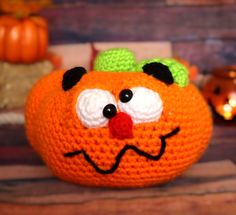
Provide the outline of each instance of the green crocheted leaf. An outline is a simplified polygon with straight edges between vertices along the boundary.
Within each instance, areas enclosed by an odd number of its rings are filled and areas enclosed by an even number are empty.
[[[156,62],[161,63],[167,66],[172,74],[173,78],[175,83],[181,87],[183,87],[187,86],[189,82],[188,71],[185,66],[184,66],[180,63],[174,59],[168,58],[163,59],[159,58],[153,58],[155,59],[145,60],[144,60],[137,64],[136,68],[136,71],[143,71],[142,67],[146,64],[149,63]]]
[[[135,57],[133,52],[125,48],[113,48],[115,49],[110,49],[106,51],[102,51],[97,57],[95,60],[94,66],[94,70],[96,71],[100,71],[119,72],[128,72],[135,71],[136,61],[135,62]]]
[[[146,60],[144,60],[138,63],[136,63],[134,53],[126,48],[114,48],[104,51],[100,52],[100,53],[95,60],[94,66],[94,70],[96,71],[113,72],[142,72],[143,70],[142,68],[145,64],[153,62],[158,62],[163,64],[167,66],[172,74],[175,83],[179,85],[180,87],[184,87],[188,85],[189,81],[188,75],[188,71],[182,64],[175,60],[170,58],[160,59],[162,58],[157,58]]]

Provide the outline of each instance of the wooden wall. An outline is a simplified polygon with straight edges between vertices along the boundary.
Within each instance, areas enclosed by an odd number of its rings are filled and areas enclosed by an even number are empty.
[[[55,5],[42,11],[42,15],[46,17],[50,24],[50,36],[51,44],[58,44],[88,42],[101,41],[105,42],[118,41],[170,41],[173,53],[189,60],[198,65],[203,70],[208,70],[214,67],[229,64],[236,64],[236,0],[146,0],[110,0],[112,1],[98,0],[79,1],[71,0],[54,0]]]

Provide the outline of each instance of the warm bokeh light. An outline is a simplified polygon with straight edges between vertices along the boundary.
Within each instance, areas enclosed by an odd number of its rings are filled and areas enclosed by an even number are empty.
[[[224,112],[223,116],[225,120],[229,120],[233,119],[233,115],[232,112]]]
[[[230,106],[235,107],[236,107],[236,93],[235,92],[231,92],[233,93],[230,93],[229,98],[229,102]]]
[[[224,112],[231,112],[232,110],[232,108],[230,104],[227,104],[223,105],[223,108]]]
[[[236,92],[232,92],[228,94],[227,100],[228,102],[224,104],[218,105],[216,108],[216,112],[220,115],[226,120],[232,120],[236,114]]]

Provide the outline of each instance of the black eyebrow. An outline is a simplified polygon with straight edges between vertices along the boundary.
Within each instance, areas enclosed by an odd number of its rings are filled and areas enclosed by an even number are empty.
[[[70,89],[78,83],[83,75],[86,74],[86,70],[82,67],[75,67],[71,69],[66,71],[63,76],[62,85],[63,90],[66,91]]]
[[[173,84],[174,82],[174,80],[172,74],[167,66],[161,63],[157,62],[151,62],[153,63],[148,63],[146,64],[142,67],[145,74],[150,75],[159,80],[163,82],[168,85]]]

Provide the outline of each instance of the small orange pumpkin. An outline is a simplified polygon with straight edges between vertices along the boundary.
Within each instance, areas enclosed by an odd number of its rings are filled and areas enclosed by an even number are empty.
[[[32,63],[42,59],[45,57],[48,46],[48,26],[46,20],[41,17],[37,16],[31,16],[26,18],[18,19],[8,15],[0,17],[0,61],[6,61],[12,63]]]

